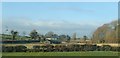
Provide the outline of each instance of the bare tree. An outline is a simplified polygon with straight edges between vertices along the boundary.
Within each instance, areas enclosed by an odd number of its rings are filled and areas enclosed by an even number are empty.
[[[23,30],[23,36],[27,35],[26,34],[25,30],[24,32]]]
[[[54,32],[50,31],[51,32],[47,32],[45,35],[46,38],[51,38],[54,34]]]
[[[15,40],[15,38],[18,34],[18,32],[13,30],[11,30],[11,32],[13,40]]]
[[[75,40],[76,40],[76,33],[73,33],[72,39]]]
[[[83,36],[83,39],[85,43],[87,43],[86,40],[87,40],[87,36]]]
[[[36,30],[32,30],[30,33],[31,39],[36,39],[38,36],[38,32]]]
[[[69,37],[71,36],[67,35],[67,42],[69,43],[71,38]]]

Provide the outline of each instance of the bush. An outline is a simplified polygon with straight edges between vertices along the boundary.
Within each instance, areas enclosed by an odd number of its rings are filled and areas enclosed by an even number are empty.
[[[109,45],[103,45],[102,50],[105,51],[110,51],[112,47]]]
[[[27,47],[22,45],[18,46],[15,46],[15,51],[18,52],[26,52],[27,51]]]
[[[2,52],[26,52],[27,48],[28,47],[22,46],[2,46]]]
[[[2,51],[5,52],[14,52],[14,46],[2,46]]]

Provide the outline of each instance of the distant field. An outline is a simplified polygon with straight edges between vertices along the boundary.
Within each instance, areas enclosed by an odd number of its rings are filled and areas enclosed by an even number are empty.
[[[106,51],[107,52],[103,51],[90,51],[88,52],[5,52],[1,54],[4,56],[118,56],[118,52]]]

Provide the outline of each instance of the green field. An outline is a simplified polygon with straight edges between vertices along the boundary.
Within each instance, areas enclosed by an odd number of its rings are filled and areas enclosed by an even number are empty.
[[[94,52],[90,51],[88,52],[5,52],[1,54],[4,56],[118,56],[118,52],[106,51],[107,52],[103,51],[92,51]]]

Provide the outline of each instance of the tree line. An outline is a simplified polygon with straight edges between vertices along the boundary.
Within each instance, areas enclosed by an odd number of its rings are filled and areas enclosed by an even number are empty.
[[[76,40],[76,36],[77,35],[73,34],[75,36],[71,37],[68,35],[63,34],[61,35],[55,34],[54,32],[50,31],[45,34],[44,35],[39,33],[40,32],[36,32],[38,31],[34,29],[35,30],[33,30],[29,32],[29,36],[24,36],[26,35],[26,32],[23,32],[23,36],[20,37],[23,37],[24,40],[26,37],[28,37],[32,40],[35,40],[46,41],[48,37],[49,40],[49,38],[53,38],[55,40],[63,41],[70,42],[71,39]],[[17,36],[19,36],[19,32],[15,30],[12,30],[10,31],[11,35],[11,39],[13,40],[17,40]],[[83,36],[83,40],[87,40],[89,38],[87,36]]]

